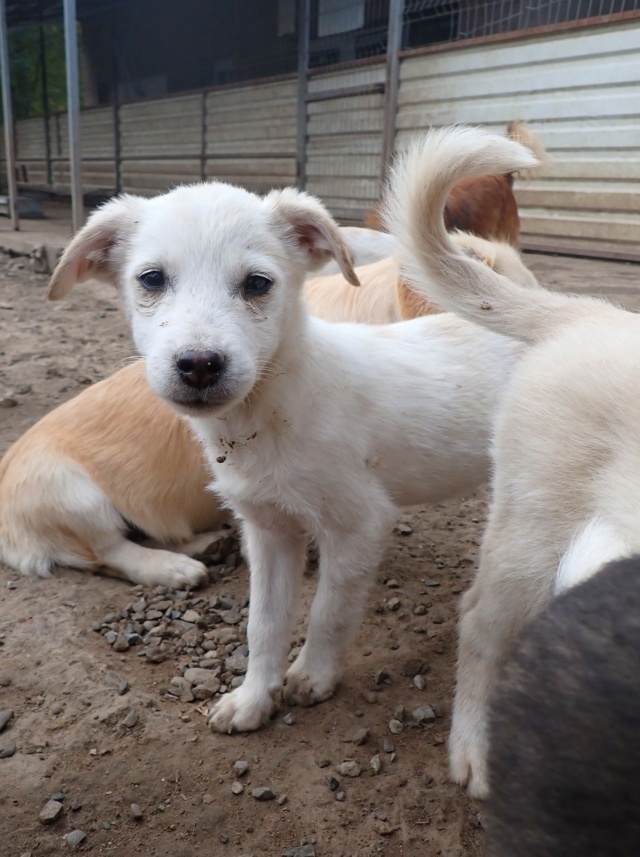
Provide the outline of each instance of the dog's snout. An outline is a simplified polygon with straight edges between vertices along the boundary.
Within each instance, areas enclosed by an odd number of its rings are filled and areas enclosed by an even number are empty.
[[[199,352],[193,351],[188,351],[176,358],[176,365],[182,381],[189,386],[200,390],[208,388],[216,383],[225,366],[225,359],[223,355],[210,351]]]

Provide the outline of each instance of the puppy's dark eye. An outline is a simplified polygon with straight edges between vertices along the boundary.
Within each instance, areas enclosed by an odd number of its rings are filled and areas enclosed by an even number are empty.
[[[266,294],[270,289],[273,284],[272,280],[265,276],[257,274],[252,274],[247,277],[243,283],[242,289],[245,296],[250,297],[260,296]]]
[[[138,280],[144,289],[148,291],[155,292],[161,291],[165,289],[167,283],[165,273],[161,270],[148,270],[139,275]]]

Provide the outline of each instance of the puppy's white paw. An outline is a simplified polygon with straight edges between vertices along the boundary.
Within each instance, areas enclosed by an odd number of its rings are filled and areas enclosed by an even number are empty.
[[[181,554],[170,554],[168,558],[163,558],[161,562],[154,568],[152,585],[163,585],[173,589],[189,588],[199,586],[207,580],[208,574],[206,567],[203,563]]]
[[[275,704],[270,694],[262,695],[255,694],[246,684],[241,686],[223,697],[214,707],[209,715],[208,722],[212,729],[225,733],[253,731],[257,730],[269,720],[275,709]]]
[[[487,757],[488,748],[480,730],[475,729],[467,731],[461,729],[454,723],[452,730],[449,744],[451,776],[454,781],[466,787],[470,796],[479,799],[486,799],[489,792]]]
[[[313,669],[306,663],[301,654],[289,669],[286,676],[286,682],[283,693],[286,702],[309,706],[324,701],[333,695],[339,683],[340,675],[334,670],[326,667]]]

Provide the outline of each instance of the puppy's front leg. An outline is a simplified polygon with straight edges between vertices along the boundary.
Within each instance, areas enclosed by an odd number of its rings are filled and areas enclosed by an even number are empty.
[[[249,661],[244,684],[224,697],[213,709],[209,719],[211,727],[221,732],[254,731],[268,720],[275,708],[274,696],[281,690],[290,644],[291,628],[300,582],[306,561],[307,537],[291,519],[279,516],[268,521],[254,517],[244,519],[244,544],[248,553],[251,581],[248,629]]]
[[[289,701],[309,706],[329,698],[334,692],[341,676],[346,652],[359,627],[374,572],[380,562],[395,515],[395,509],[385,508],[378,516],[365,522],[360,530],[334,535],[319,540],[320,556],[320,577],[317,591],[312,604],[307,639],[297,659],[288,671],[284,696]]]

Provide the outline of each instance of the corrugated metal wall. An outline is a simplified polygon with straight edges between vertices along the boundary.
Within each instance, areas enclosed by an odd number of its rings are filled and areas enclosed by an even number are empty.
[[[385,97],[382,91],[385,79],[385,63],[377,63],[363,68],[313,76],[309,83],[310,100],[307,106],[307,190],[321,198],[337,218],[346,223],[361,223],[363,217],[379,196]],[[341,90],[349,90],[350,94],[340,95]]]
[[[525,244],[581,251],[602,250],[637,257],[640,237],[640,19],[612,23],[478,44],[459,43],[406,56],[401,59],[396,144],[401,146],[409,136],[433,126],[459,122],[484,125],[502,132],[512,119],[524,119],[547,147],[553,160],[543,173],[531,182],[517,181],[516,190],[521,211]],[[147,194],[162,191],[178,183],[216,177],[259,191],[295,183],[297,80],[292,77],[125,105],[119,110],[120,138],[116,144],[114,111],[111,107],[82,111],[83,176],[86,189],[112,193],[116,185],[116,153],[119,149],[122,189]],[[378,197],[384,111],[385,63],[378,61],[346,70],[309,74],[307,111],[307,189],[322,198],[336,217],[346,223],[358,223]],[[17,152],[22,182],[35,187],[47,186],[45,122],[40,118],[16,122]],[[48,120],[53,187],[64,191],[68,186],[66,115],[55,115]]]
[[[445,51],[406,58],[401,65],[397,142],[400,146],[410,134],[435,126],[457,123],[481,124],[503,132],[510,119],[524,119],[546,146],[552,159],[549,166],[532,182],[516,182],[525,245],[593,251],[594,245],[626,255],[637,255],[640,242],[640,22],[634,21],[476,46],[453,45]]]

